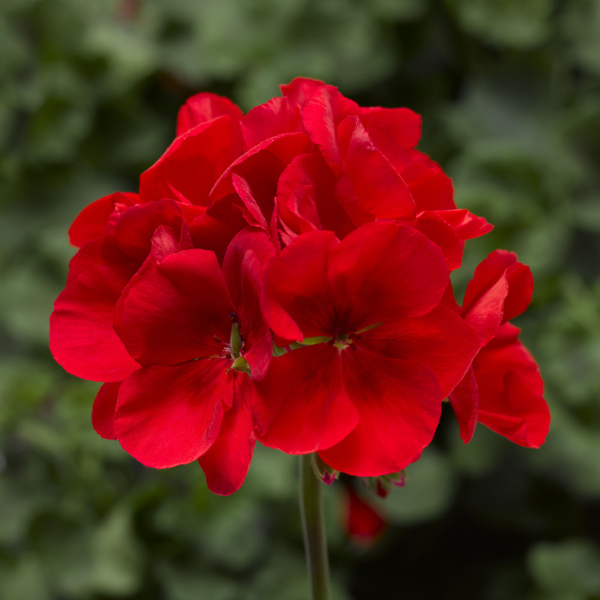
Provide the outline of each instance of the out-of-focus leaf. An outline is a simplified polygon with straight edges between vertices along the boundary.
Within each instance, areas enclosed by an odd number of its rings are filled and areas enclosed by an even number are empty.
[[[549,20],[552,9],[552,0],[530,0],[523,2],[516,0],[449,0],[449,4],[455,9],[462,25],[468,31],[479,37],[485,42],[517,48],[526,48],[537,45],[546,40],[550,32],[550,25]]]
[[[248,596],[248,592],[239,584],[224,576],[219,576],[205,572],[192,572],[163,565],[159,571],[167,592],[167,600],[187,600],[194,597],[207,598],[218,600],[245,600]]]
[[[37,560],[32,554],[26,554],[21,557],[17,564],[13,565],[0,567],[0,596],[8,600],[13,598],[21,600],[51,600],[52,597],[47,587],[43,573]]]
[[[596,0],[577,0],[566,5],[566,15],[562,22],[564,35],[568,38],[572,51],[573,57],[578,63],[596,74],[600,74],[600,43],[597,33],[600,23],[600,2]]]
[[[596,546],[586,540],[574,539],[559,543],[539,543],[532,548],[528,556],[528,563],[530,571],[538,586],[554,597],[566,597],[570,594],[581,595],[582,599],[600,594],[600,552]]]
[[[138,590],[142,579],[143,561],[142,549],[133,534],[131,519],[131,509],[127,505],[118,506],[107,516],[102,524],[96,529],[92,543],[93,561],[91,577],[91,585],[96,592],[118,596],[128,596]]]

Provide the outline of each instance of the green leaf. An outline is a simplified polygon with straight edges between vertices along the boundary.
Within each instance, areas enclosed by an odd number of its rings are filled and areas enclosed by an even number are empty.
[[[596,546],[587,540],[574,539],[568,541],[556,543],[539,543],[532,548],[528,556],[528,563],[531,574],[540,588],[554,595],[567,594],[581,594],[581,598],[600,594],[600,552]]]

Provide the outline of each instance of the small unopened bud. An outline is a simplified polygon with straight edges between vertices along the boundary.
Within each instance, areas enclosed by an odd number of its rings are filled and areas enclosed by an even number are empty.
[[[402,470],[396,473],[392,473],[385,476],[389,479],[394,486],[399,487],[404,487],[406,483],[406,474],[404,470]]]
[[[362,479],[364,486],[373,493],[382,498],[385,498],[389,493],[391,486],[386,483],[379,477],[369,477]]]
[[[312,465],[316,476],[322,480],[325,484],[330,485],[339,477],[339,472],[328,465],[319,457],[317,453],[313,453],[311,457],[312,461]]]
[[[406,479],[404,470],[399,472],[385,475],[378,477],[363,478],[363,482],[366,488],[370,490],[381,498],[386,498],[393,487],[404,487]]]

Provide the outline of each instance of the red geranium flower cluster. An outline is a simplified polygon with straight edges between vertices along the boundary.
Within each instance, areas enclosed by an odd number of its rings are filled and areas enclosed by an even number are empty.
[[[105,438],[116,438],[127,452],[148,466],[163,468],[198,460],[214,493],[230,494],[239,488],[247,473],[256,440],[291,454],[316,453],[332,469],[359,476],[378,476],[399,471],[416,459],[433,438],[445,397],[454,407],[464,442],[469,440],[478,421],[523,446],[540,446],[548,432],[549,416],[536,363],[518,339],[519,330],[508,322],[527,308],[532,292],[531,272],[509,252],[493,252],[477,269],[460,308],[455,302],[448,274],[460,266],[465,240],[486,234],[493,226],[454,204],[452,183],[439,166],[417,149],[422,119],[409,109],[363,108],[319,80],[297,79],[282,88],[283,95],[244,114],[227,99],[208,93],[194,95],[180,110],[175,140],[160,159],[141,176],[139,193],[114,193],[91,204],[76,218],[70,230],[70,241],[80,249],[71,262],[68,280],[51,317],[50,346],[57,361],[71,374],[103,383],[94,403],[92,418],[96,431]]]

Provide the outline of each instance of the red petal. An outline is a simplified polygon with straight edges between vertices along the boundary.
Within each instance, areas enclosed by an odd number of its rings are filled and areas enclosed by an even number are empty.
[[[341,378],[339,352],[336,348],[325,344],[319,344],[294,350],[272,360],[270,368],[265,379],[254,384],[253,408],[260,433],[259,439],[266,445],[291,454],[307,453],[331,446],[345,437],[358,423],[358,413],[348,398]]]
[[[232,407],[225,412],[218,437],[209,449],[198,460],[206,476],[207,484],[212,492],[221,495],[230,495],[240,488],[246,477],[253,454],[255,443],[254,426],[249,404],[252,392],[251,381],[249,377],[240,373],[234,380],[234,393]]]
[[[416,147],[421,136],[422,117],[419,114],[407,108],[397,108],[363,107],[362,112],[361,119],[371,136],[374,129],[390,136],[398,146],[408,149]],[[383,148],[379,148],[384,152]]]
[[[113,382],[125,380],[134,370],[139,369],[139,364],[129,355],[113,328],[113,322],[116,302],[131,276],[130,271],[104,266],[97,266],[89,269],[70,282],[56,300],[50,320],[50,348],[56,361],[70,373],[79,377],[95,381]]]
[[[198,215],[192,220],[188,221],[190,233],[193,239],[194,247],[214,251],[220,263],[222,262],[228,245],[237,233],[244,228],[247,224],[235,202],[239,202],[238,196],[232,194],[204,213]]]
[[[122,384],[114,423],[116,435],[123,449],[146,466],[157,468],[166,468],[188,463],[197,459],[209,449],[219,434],[225,406],[231,406],[233,389],[232,374],[225,374],[226,366],[231,362],[222,359],[192,361],[180,366],[171,367],[157,366],[136,371]]]
[[[296,156],[282,173],[278,181],[277,192],[277,204],[282,221],[297,234],[314,230],[323,229],[317,212],[315,187],[318,186],[318,182],[313,180],[308,171],[312,163],[320,161],[325,169],[327,168],[319,153],[312,153]],[[331,195],[329,202],[336,202]],[[333,180],[330,186],[333,191]]]
[[[508,278],[509,292],[504,305],[504,311],[503,324],[523,313],[532,301],[534,283],[532,274],[529,267],[521,263],[517,263],[507,274]]]
[[[119,205],[119,212],[126,207],[136,203],[138,194],[115,192],[115,193],[105,196],[97,200],[86,207],[81,211],[72,224],[69,230],[70,243],[77,247],[81,247],[90,242],[102,237],[106,234],[105,230],[115,210],[115,205]]]
[[[210,194],[210,206],[214,205],[224,198],[236,192],[231,179],[234,172],[248,180],[254,190],[254,182],[259,186],[264,175],[256,172],[255,166],[268,164],[274,158],[278,159],[281,168],[280,172],[273,171],[274,176],[278,177],[284,167],[296,156],[310,151],[312,145],[309,138],[303,133],[286,133],[267,140],[249,150],[234,162],[230,166],[215,184]],[[272,186],[275,194],[277,179],[273,181],[269,178],[268,184]]]
[[[317,90],[326,84],[323,81],[309,78],[297,77],[288,84],[284,84],[280,85],[281,92],[288,100],[290,104],[302,108],[310,101],[315,94]]]
[[[447,266],[450,271],[458,269],[461,265],[464,245],[450,225],[435,211],[422,211],[417,216],[417,220],[409,224],[423,233],[442,250]]]
[[[496,336],[487,346],[483,348],[472,364],[479,391],[479,421],[493,430],[520,445],[528,447],[539,447],[544,443],[550,424],[550,414],[543,396],[543,382],[534,359],[525,347],[518,339],[519,329],[508,323],[500,328]]]
[[[267,220],[271,218],[273,211],[275,194],[274,189],[270,189],[271,193],[260,194],[259,198],[266,201],[260,207],[254,196],[253,191],[246,179],[237,173],[233,173],[232,178],[232,184],[235,190],[242,202],[241,211],[247,223],[251,226],[259,228],[269,233],[269,224]],[[257,164],[253,166],[257,172],[266,177],[262,180],[263,184],[269,178],[274,185],[277,180],[277,176],[273,174],[270,178],[269,168],[264,165]],[[268,165],[274,166],[277,171],[281,170],[281,165]],[[263,155],[257,155],[257,158],[263,158]]]
[[[422,234],[411,227],[398,223],[380,221],[364,225],[348,235],[339,245],[329,252],[328,274],[331,287],[335,292],[336,314],[358,329],[379,323],[425,314],[438,305],[449,280],[448,271],[441,250]],[[306,234],[297,239],[282,253],[280,259],[295,243],[299,248],[303,236],[306,244],[310,242],[309,237],[317,234]],[[295,313],[289,312],[295,318]]]
[[[257,106],[248,112],[241,120],[241,124],[246,150],[252,148],[264,141],[283,133],[290,133],[295,131],[290,112],[287,99],[280,97],[276,97],[261,105]]]
[[[446,306],[455,312],[461,314],[461,307],[457,303],[454,294],[453,287],[450,281],[445,291],[441,301],[442,305]]]
[[[324,85],[315,90],[314,95],[304,108],[303,113],[303,123],[312,141],[318,145],[324,158],[337,176],[343,172],[343,163],[337,138],[337,127],[345,118],[351,115],[360,115],[361,109],[356,103],[345,97],[334,86]]]
[[[102,237],[84,245],[73,257],[69,263],[69,270],[67,278],[67,283],[73,281],[82,273],[90,268],[106,264],[102,251],[105,241]]]
[[[304,337],[333,336],[340,332],[350,333],[372,325],[427,313],[438,304],[448,283],[448,272],[440,249],[419,232],[407,226],[396,223],[381,221],[365,225],[350,234],[339,245],[331,232],[313,232],[304,234],[293,240],[281,254],[270,261],[266,274],[263,307],[265,317],[276,335],[289,340],[300,340]]]
[[[114,418],[118,397],[119,390],[122,382],[104,383],[99,390],[94,401],[92,412],[92,423],[95,430],[103,439],[115,439],[114,424]]]
[[[230,99],[207,92],[201,92],[189,98],[179,111],[177,121],[177,137],[198,125],[215,119],[221,116],[226,115],[230,117],[234,126],[239,122],[243,115],[243,113]]]
[[[191,240],[187,239],[184,241],[180,240],[180,237],[172,228],[165,225],[161,225],[156,230],[152,239],[151,246],[151,255],[157,262],[161,262],[167,256],[182,250],[192,249]]]
[[[480,237],[490,232],[495,227],[483,218],[473,214],[464,209],[457,209],[455,210],[442,210],[436,211],[436,214],[447,222],[454,230],[459,239],[464,240],[472,239]]]
[[[157,229],[162,225],[169,226],[184,243],[191,243],[182,210],[178,204],[171,200],[162,200],[132,207],[126,210],[117,221],[114,231],[114,238],[107,240],[103,253],[106,259],[118,263],[122,263],[127,260],[131,260],[134,267],[138,267],[145,261],[151,250],[153,238]]]
[[[277,204],[282,222],[294,232],[298,234],[317,229],[332,230],[341,239],[355,228],[347,213],[336,197],[336,183],[335,178],[319,152],[300,155],[293,159],[280,176],[277,189]]]
[[[522,313],[530,303],[533,291],[533,280],[529,268],[518,262],[515,254],[502,250],[493,251],[476,269],[473,278],[467,287],[463,302],[463,317],[479,334],[483,345],[491,339],[501,323]]]
[[[465,444],[472,439],[478,419],[479,396],[478,391],[477,384],[472,368],[470,368],[464,378],[455,388],[450,395],[449,399],[455,414],[459,427],[461,438]]]
[[[251,367],[253,381],[263,380],[267,372],[272,358],[273,344],[271,332],[262,314],[260,303],[262,272],[262,268],[260,263],[253,251],[249,251],[245,256],[242,264],[241,281],[241,298],[238,307],[239,317],[245,344],[243,355]]]
[[[359,424],[339,443],[328,449],[318,452],[322,459],[334,469],[356,476],[378,476],[399,471],[407,466],[431,441],[440,418],[442,397],[438,383],[433,373],[421,364],[413,361],[403,361],[374,354],[360,348],[356,353],[345,349],[342,357],[343,375],[349,397],[359,413]]]
[[[400,172],[405,181],[416,204],[417,210],[448,210],[456,208],[453,197],[454,193],[452,181],[443,171],[440,166],[423,155],[427,162],[415,162],[410,164]]]
[[[343,164],[345,174],[351,183],[355,191],[358,203],[363,211],[379,219],[415,219],[415,204],[406,183],[382,153],[374,145],[365,128],[357,116],[349,116],[343,120],[337,128],[337,132]]]
[[[442,397],[446,397],[463,378],[480,348],[479,338],[476,333],[462,318],[449,308],[440,305],[425,315],[410,319],[400,319],[382,325],[364,333],[362,339],[355,342],[357,346],[388,357],[419,362],[433,372],[440,385]]]
[[[225,170],[240,154],[240,149],[235,147],[232,120],[226,115],[198,125],[175,139],[171,145],[159,160],[140,176],[140,195],[145,202],[156,201],[166,198],[206,206],[209,192],[217,180]]]
[[[334,309],[330,297],[327,269],[328,252],[339,243],[332,232],[311,232],[298,237],[285,248],[280,255],[271,259],[265,273],[265,285],[263,299],[263,309],[265,317],[275,334],[288,340],[301,340],[305,337],[322,336],[331,334]]]
[[[215,341],[215,336],[224,341],[229,340],[231,327],[229,316],[235,309],[231,301],[223,275],[213,252],[194,249],[168,255],[161,263],[149,265],[130,287],[121,304],[121,312],[115,324],[121,338],[131,354],[144,366],[156,364],[176,365],[186,361],[222,353],[223,346]]]
[[[240,300],[240,292],[242,277],[242,263],[247,252],[252,251],[258,260],[263,269],[270,259],[275,255],[276,251],[272,241],[267,234],[263,231],[247,226],[235,236],[229,245],[223,261],[223,271],[233,303],[238,307]]]

